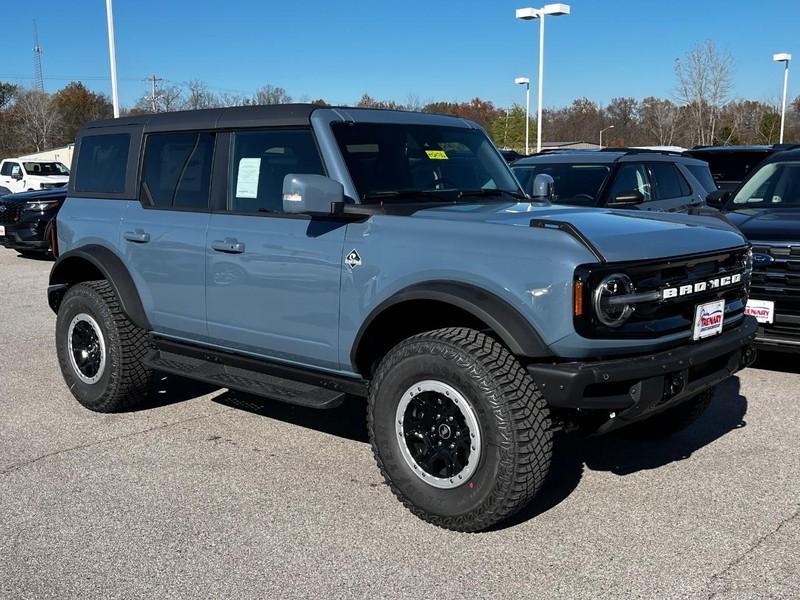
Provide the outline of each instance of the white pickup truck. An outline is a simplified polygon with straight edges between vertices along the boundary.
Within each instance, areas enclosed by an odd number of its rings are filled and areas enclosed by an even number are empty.
[[[69,180],[69,169],[62,163],[55,161],[43,161],[20,159],[7,159],[0,161],[0,194],[49,189],[65,186]]]

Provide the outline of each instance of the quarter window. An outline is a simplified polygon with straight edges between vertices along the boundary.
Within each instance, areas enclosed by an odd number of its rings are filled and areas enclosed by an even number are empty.
[[[208,209],[208,203],[214,144],[214,135],[206,132],[182,132],[180,133],[150,134],[146,139],[142,175],[141,200],[143,204],[160,208],[193,209]]]
[[[657,199],[662,200],[684,197],[691,195],[691,190],[685,179],[673,164],[669,163],[650,163],[649,166],[655,186]]]
[[[323,166],[310,130],[264,131],[234,132],[232,138],[229,173],[228,210],[235,212],[253,212],[282,213],[283,180],[287,174],[324,174]]]
[[[101,194],[106,193],[120,194],[124,193],[130,142],[130,134],[115,134],[86,136],[81,139],[77,167],[75,186],[76,192],[97,193]]]

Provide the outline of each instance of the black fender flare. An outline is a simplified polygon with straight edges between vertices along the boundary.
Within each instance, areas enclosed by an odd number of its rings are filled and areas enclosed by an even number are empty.
[[[48,294],[48,303],[55,313],[69,285],[94,279],[91,273],[87,273],[85,268],[81,268],[82,263],[90,263],[114,289],[124,313],[137,327],[147,330],[151,328],[135,284],[127,268],[117,254],[102,245],[90,244],[69,251],[59,256],[52,268],[49,279]]]
[[[472,315],[487,325],[509,349],[516,356],[536,358],[552,356],[552,352],[531,323],[514,307],[505,300],[490,292],[475,285],[455,281],[436,280],[414,284],[394,294],[375,307],[363,322],[354,340],[350,354],[351,364],[356,365],[359,346],[374,320],[388,308],[410,300],[431,300],[450,304]]]

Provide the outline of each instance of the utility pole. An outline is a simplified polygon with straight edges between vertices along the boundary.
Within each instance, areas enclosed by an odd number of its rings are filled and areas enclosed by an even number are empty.
[[[34,45],[33,51],[34,53],[34,87],[38,92],[43,93],[44,91],[42,65],[41,59],[42,49],[39,44],[38,31],[35,18],[33,21]]]
[[[116,68],[115,38],[112,0],[106,0],[108,39],[109,48],[110,68],[112,92],[112,101],[114,118],[119,118],[120,114],[119,103],[118,86]]]
[[[146,79],[151,82],[151,89],[152,91],[151,96],[152,112],[157,112],[157,92],[156,87],[157,83],[163,80],[155,75],[153,75]]]

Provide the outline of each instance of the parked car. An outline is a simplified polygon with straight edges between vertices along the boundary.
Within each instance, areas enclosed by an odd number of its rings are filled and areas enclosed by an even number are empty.
[[[0,185],[11,193],[49,189],[66,186],[69,179],[69,169],[61,163],[56,161],[42,161],[22,159],[5,159],[0,162]]]
[[[67,194],[67,188],[62,187],[55,189],[7,195],[0,197],[0,245],[13,249],[27,256],[45,255],[51,252],[55,222],[55,218]]]
[[[351,395],[367,396],[367,428],[378,467],[392,490],[415,514],[439,526],[462,531],[481,530],[515,513],[537,495],[552,463],[554,430],[565,427],[604,432],[628,426],[651,438],[672,434],[699,416],[709,404],[713,387],[752,361],[756,320],[744,315],[750,272],[748,247],[742,234],[720,218],[551,206],[547,199],[553,179],[539,175],[533,200],[523,193],[507,164],[478,125],[458,118],[422,113],[293,105],[272,105],[136,116],[90,124],[78,134],[74,175],[57,226],[60,254],[49,277],[48,302],[56,314],[57,357],[68,388],[85,407],[100,412],[124,411],[141,403],[159,371],[320,409],[334,407]]]
[[[663,211],[684,211],[705,209],[705,196],[716,189],[706,163],[677,153],[636,149],[605,149],[601,151],[568,151],[541,154],[518,160],[512,164],[513,170],[525,190],[530,193],[536,175],[547,174],[554,178],[555,203],[590,207],[628,208]]]
[[[790,144],[772,144],[770,145],[736,145],[696,146],[684,153],[687,155],[707,162],[717,188],[723,191],[735,190],[752,169],[774,153],[796,147]]]
[[[785,351],[800,351],[800,150],[773,154],[752,173],[737,191],[729,192],[725,209],[726,217],[748,237],[752,244],[754,266],[748,312],[759,320],[757,342],[762,348]]]

